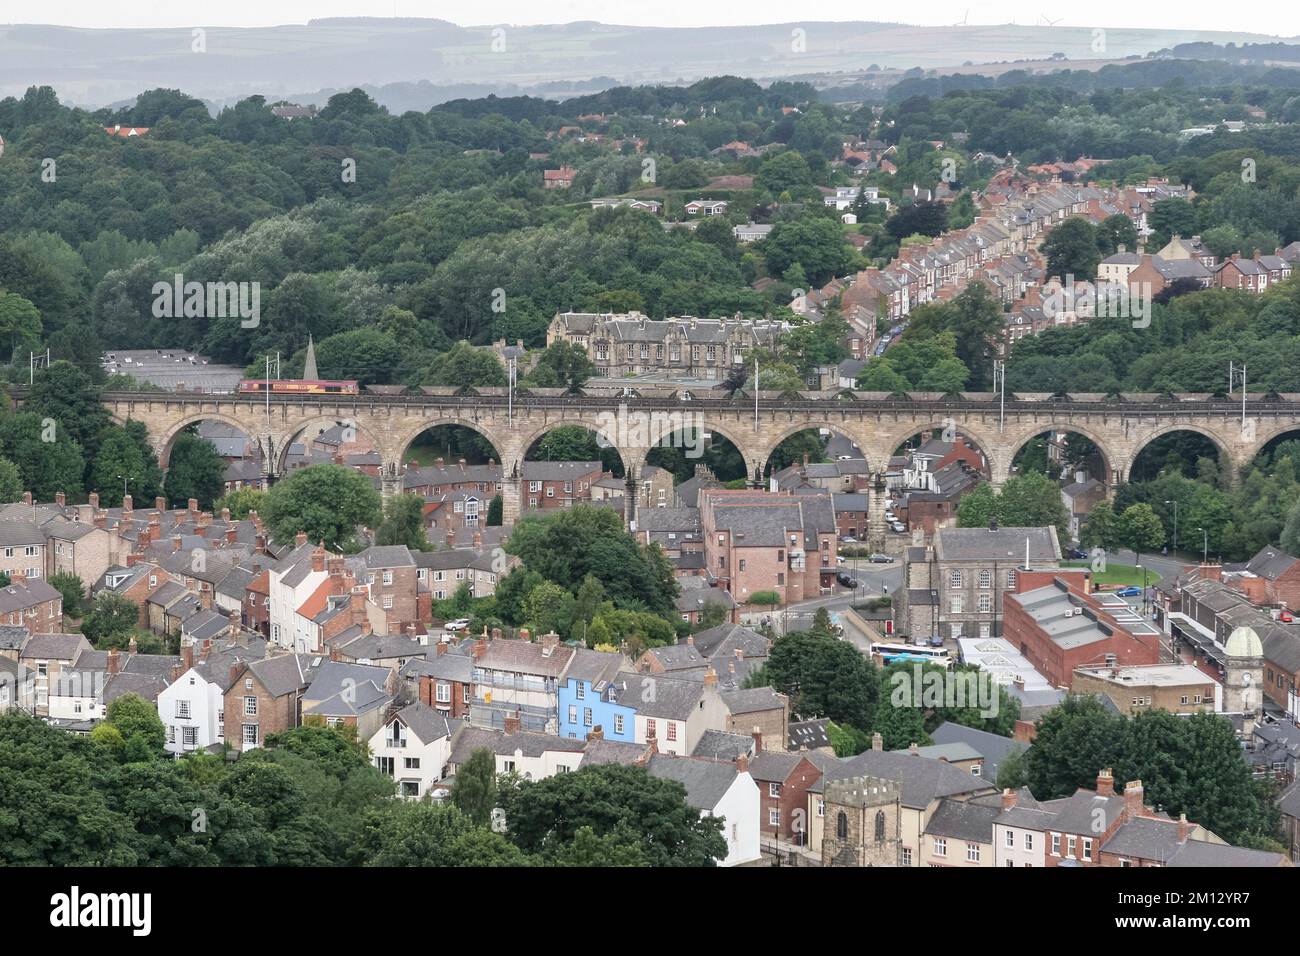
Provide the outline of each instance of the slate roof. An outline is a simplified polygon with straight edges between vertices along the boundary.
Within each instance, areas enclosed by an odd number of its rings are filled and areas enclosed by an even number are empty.
[[[647,769],[652,776],[676,781],[685,787],[687,803],[698,809],[712,811],[737,778],[737,770],[734,764],[684,757],[678,757],[656,754],[649,760]]]
[[[692,752],[692,756],[705,759],[734,762],[736,757],[743,754],[747,756],[754,753],[755,742],[752,736],[711,729],[705,731]]]
[[[523,756],[538,757],[548,752],[582,752],[587,742],[552,735],[522,731],[513,735],[461,723],[453,737],[451,754],[449,762],[458,765],[464,764],[476,750],[485,748],[500,756],[510,756],[520,752]]]
[[[267,690],[271,695],[276,697],[302,690],[311,683],[316,670],[324,660],[321,656],[296,654],[281,654],[248,663],[248,670]]]
[[[722,700],[731,714],[744,714],[784,708],[786,702],[772,687],[758,687],[721,693]]]
[[[1000,806],[991,806],[970,801],[943,799],[926,825],[924,832],[930,835],[986,844],[991,844],[993,839],[993,824],[1001,812]]]
[[[51,586],[43,578],[35,578],[23,584],[13,584],[0,589],[0,615],[33,607],[62,597],[60,592]]]
[[[37,634],[31,636],[22,649],[20,656],[22,660],[75,660],[83,650],[90,650],[91,646],[82,634]]]
[[[902,805],[922,810],[937,798],[975,793],[992,788],[990,782],[945,762],[910,754],[869,750],[854,757],[833,761],[824,770],[824,779],[811,788],[820,792],[826,781],[863,776],[872,776],[900,783]]]
[[[611,694],[615,701],[627,700],[635,706],[640,717],[685,720],[694,712],[703,693],[703,683],[675,679],[662,675],[647,675],[623,672],[614,683],[615,690]]]
[[[802,721],[791,721],[788,726],[788,738],[787,747],[792,751],[803,749],[810,750],[832,746],[828,731],[829,720],[825,718]]]
[[[607,739],[594,739],[588,738],[580,766],[611,764],[633,765],[645,755],[647,749],[644,745]]]
[[[1038,565],[1058,562],[1061,556],[1054,529],[1048,527],[1026,528],[1000,527],[992,531],[986,528],[941,528],[934,533],[936,558],[941,561],[986,560],[1025,560],[1027,539],[1029,544],[1029,559],[1031,564]]]
[[[974,728],[969,727],[946,720],[929,735],[936,744],[965,744],[984,758],[980,776],[991,781],[996,781],[999,767],[1010,755],[1029,749],[1026,743]]]

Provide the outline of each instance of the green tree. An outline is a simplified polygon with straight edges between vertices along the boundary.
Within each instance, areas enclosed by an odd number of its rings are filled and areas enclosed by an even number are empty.
[[[358,526],[373,527],[380,519],[382,513],[380,496],[366,476],[354,470],[333,464],[319,464],[300,469],[275,484],[267,495],[265,521],[276,542],[291,542],[299,532],[306,532],[310,541],[322,541],[329,550],[337,550],[354,542]]]
[[[565,388],[572,392],[578,391],[597,371],[595,364],[590,360],[585,349],[578,344],[562,341],[557,341],[548,346],[541,354],[535,366],[520,382],[526,387]]]
[[[54,419],[25,411],[0,417],[0,454],[17,467],[25,490],[30,490],[37,500],[50,501],[59,491],[75,497],[81,492],[85,463],[81,448]]]
[[[265,507],[266,492],[256,488],[242,488],[231,492],[215,502],[214,508],[217,513],[229,508],[232,520],[240,521],[246,519],[250,513],[256,511],[260,516]]]
[[[178,436],[173,444],[163,485],[164,494],[172,507],[184,507],[190,499],[197,499],[200,509],[209,510],[224,490],[225,463],[211,443],[190,432],[184,432]]]
[[[89,606],[80,629],[87,639],[98,648],[106,649],[112,639],[128,635],[137,628],[140,616],[140,608],[129,599],[114,592],[105,590],[100,592]]]
[[[106,721],[120,733],[125,743],[127,760],[135,760],[163,755],[166,739],[166,731],[155,704],[133,693],[128,693],[115,698],[107,707]]]
[[[86,588],[80,577],[74,573],[68,572],[58,572],[50,576],[47,580],[50,585],[60,592],[62,600],[62,606],[65,617],[80,618],[83,613],[83,604],[85,597]]]
[[[425,530],[423,514],[424,501],[420,496],[408,494],[392,496],[384,505],[384,517],[376,533],[375,543],[383,546],[404,545],[415,551],[429,551],[432,547]]]
[[[499,387],[507,384],[506,371],[493,351],[474,347],[468,342],[463,340],[456,343],[447,351],[435,357],[428,367],[423,377],[424,384],[463,387]]]
[[[1091,280],[1096,276],[1101,256],[1096,228],[1083,217],[1072,217],[1053,227],[1042,244],[1041,249],[1047,257],[1047,271],[1049,276],[1054,276],[1063,280],[1068,276],[1074,276],[1076,281]]]
[[[880,694],[879,676],[876,670],[853,645],[826,633],[809,631],[786,634],[773,642],[766,668],[773,687],[791,697],[791,710],[807,718],[825,716],[839,724],[847,724],[862,730],[870,730]]]
[[[371,811],[367,819],[361,847],[365,866],[381,867],[457,867],[520,866],[528,864],[526,857],[503,836],[492,832],[474,821],[458,807],[411,801],[395,801]]]
[[[20,364],[21,359],[40,345],[42,329],[41,316],[36,307],[27,299],[0,288],[0,352],[8,364]]]
[[[454,805],[476,826],[487,826],[490,822],[493,809],[497,806],[498,789],[494,754],[489,748],[479,748],[472,752],[469,759],[458,770],[452,787],[451,798]]]
[[[1122,544],[1139,555],[1144,552],[1150,552],[1160,547],[1166,539],[1166,532],[1159,518],[1154,512],[1150,505],[1142,503],[1129,506],[1117,518],[1117,535]]]
[[[98,454],[90,463],[90,484],[97,489],[104,507],[120,507],[122,503],[124,480],[127,490],[136,500],[151,501],[162,492],[163,476],[155,454],[149,443],[146,429],[142,422],[131,420],[121,427],[111,425],[102,432]]]
[[[522,781],[517,789],[505,793],[503,801],[511,841],[526,853],[537,855],[546,860],[570,858],[565,848],[574,842],[580,829],[589,827],[594,833],[613,837],[617,844],[636,847],[647,865],[663,867],[713,866],[728,853],[720,819],[704,816],[686,802],[685,787],[675,780],[655,777],[641,767],[605,764],[537,781]]]
[[[14,502],[20,500],[24,490],[22,477],[16,465],[7,459],[0,458],[0,504]]]

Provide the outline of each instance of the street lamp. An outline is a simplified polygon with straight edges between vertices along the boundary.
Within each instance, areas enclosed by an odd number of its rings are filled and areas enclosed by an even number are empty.
[[[1199,527],[1195,530],[1201,530],[1203,533],[1203,559],[1202,564],[1204,565],[1208,564],[1208,531],[1203,528]]]
[[[1174,551],[1177,552],[1178,542],[1178,500],[1166,500],[1164,504],[1172,504],[1174,509],[1174,522],[1173,539]]]

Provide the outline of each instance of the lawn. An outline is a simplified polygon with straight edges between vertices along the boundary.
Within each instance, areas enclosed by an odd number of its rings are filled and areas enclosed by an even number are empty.
[[[1144,582],[1143,569],[1132,565],[1113,563],[1108,563],[1105,571],[1093,573],[1093,583],[1095,587],[1120,587],[1130,585],[1142,586]],[[1153,586],[1161,580],[1161,575],[1150,569],[1146,569],[1145,583],[1149,586]],[[1089,567],[1091,562],[1084,560],[1063,562],[1064,567]]]

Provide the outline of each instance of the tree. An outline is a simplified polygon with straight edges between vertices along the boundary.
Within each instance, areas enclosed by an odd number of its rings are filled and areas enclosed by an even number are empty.
[[[196,499],[201,510],[208,510],[224,490],[225,463],[211,443],[190,432],[184,432],[177,437],[173,445],[163,486],[164,493],[172,507],[184,507],[190,499]]]
[[[101,503],[106,507],[118,507],[123,503],[123,484],[136,500],[151,501],[162,492],[163,476],[155,454],[148,440],[147,430],[141,421],[131,420],[121,427],[111,425],[101,433],[98,455],[90,463],[90,484],[100,495]]]
[[[468,820],[478,826],[486,826],[490,823],[492,812],[497,804],[497,784],[494,753],[488,748],[480,748],[473,751],[468,760],[458,770],[452,787],[451,798],[454,805],[465,814]]]
[[[454,344],[449,350],[434,358],[427,368],[422,380],[427,384],[434,385],[464,387],[499,387],[507,384],[506,372],[496,354],[490,350],[477,348],[463,340]]]
[[[522,781],[516,790],[505,792],[503,802],[511,841],[526,853],[538,855],[545,860],[566,859],[566,846],[574,842],[580,829],[589,828],[621,845],[636,847],[647,865],[663,867],[688,867],[711,866],[727,855],[727,845],[722,835],[723,821],[701,814],[687,803],[685,787],[675,780],[656,777],[642,767],[608,764],[589,767],[537,781]]]
[[[1054,527],[1059,541],[1068,541],[1069,519],[1058,485],[1041,473],[1031,471],[1007,480],[1000,492],[983,483],[963,497],[958,507],[958,523],[960,527],[986,527],[994,517],[1003,527]]]
[[[1136,227],[1131,219],[1126,215],[1117,213],[1107,217],[1097,226],[1097,239],[1099,250],[1102,256],[1109,256],[1117,252],[1120,245],[1129,251],[1135,251],[1138,241]]]
[[[62,607],[65,617],[78,618],[82,617],[86,589],[84,584],[78,575],[68,572],[58,572],[50,576],[47,580],[50,585],[60,592],[62,600]]]
[[[54,419],[25,411],[0,418],[0,454],[17,467],[25,490],[30,490],[36,500],[52,501],[56,493],[63,492],[75,496],[81,492],[85,463],[81,448]]]
[[[1116,550],[1121,544],[1117,517],[1110,501],[1101,501],[1096,504],[1089,513],[1080,535],[1080,543],[1086,548],[1090,549],[1099,547],[1106,551]]]
[[[1064,280],[1068,276],[1073,276],[1077,281],[1090,280],[1096,276],[1101,257],[1096,229],[1083,217],[1072,217],[1053,227],[1042,244],[1041,249],[1048,259],[1047,274]]]
[[[21,355],[34,350],[40,345],[42,326],[40,313],[32,303],[21,296],[0,289],[0,353],[7,364],[20,364]]]
[[[879,733],[883,739],[884,750],[896,750],[908,748],[913,742],[919,746],[926,746],[933,742],[925,731],[923,713],[920,708],[912,706],[897,706],[888,694],[883,694],[877,707],[872,725],[873,733]]]
[[[128,760],[138,760],[162,756],[166,740],[166,730],[159,716],[156,705],[133,693],[127,693],[116,698],[108,705],[106,717],[107,723],[112,726],[121,734],[125,744],[125,755]]]
[[[595,434],[588,429],[577,426],[560,426],[546,433],[536,444],[530,459],[538,461],[601,461],[601,451]]]
[[[100,434],[110,422],[108,413],[99,400],[99,391],[86,373],[76,366],[66,361],[56,361],[35,377],[22,411],[44,418],[53,418],[58,424],[60,429],[79,445],[86,458],[92,461],[98,452]]]
[[[232,491],[214,503],[214,510],[220,512],[229,509],[232,520],[241,521],[247,518],[251,512],[257,511],[260,516],[265,507],[266,492],[259,489],[246,487]]]
[[[329,550],[337,550],[354,541],[358,526],[373,527],[382,516],[381,499],[366,475],[335,464],[319,464],[300,469],[275,484],[267,495],[265,521],[275,541],[292,542],[299,532],[305,532],[310,541],[322,541]]]
[[[853,248],[845,241],[844,234],[838,222],[824,218],[805,217],[791,221],[778,223],[761,245],[770,275],[782,275],[795,264],[799,265],[809,283],[820,285],[848,269],[853,259]]]
[[[1128,507],[1119,516],[1117,522],[1117,535],[1122,545],[1139,555],[1144,552],[1150,552],[1160,547],[1166,539],[1166,532],[1159,518],[1149,504],[1136,504]]]
[[[423,499],[418,495],[404,494],[393,496],[384,505],[384,517],[376,533],[375,543],[382,546],[403,545],[414,551],[429,551],[432,547],[425,530],[423,518]]]
[[[501,834],[494,833],[474,821],[458,807],[411,801],[394,801],[371,812],[366,822],[361,845],[364,865],[378,867],[455,867],[520,866],[528,864],[526,857]]]
[[[22,478],[16,465],[7,459],[0,458],[0,504],[14,502],[20,500],[24,490]]]
[[[556,340],[541,353],[535,366],[520,382],[526,387],[565,388],[572,392],[578,391],[597,371],[595,364],[591,361],[583,347],[574,343]]]
[[[111,639],[130,634],[138,625],[141,609],[129,599],[114,592],[105,590],[100,592],[91,603],[80,628],[87,639],[98,648],[107,648]]]
[[[523,620],[539,634],[546,633],[555,633],[567,636],[573,624],[574,614],[574,595],[567,589],[549,581],[544,581],[530,590],[524,598],[522,605]]]
[[[773,643],[766,668],[773,687],[791,697],[791,709],[805,718],[824,716],[840,724],[847,724],[862,730],[871,728],[880,690],[878,672],[852,644],[840,640],[830,634],[809,631],[786,634]]]

